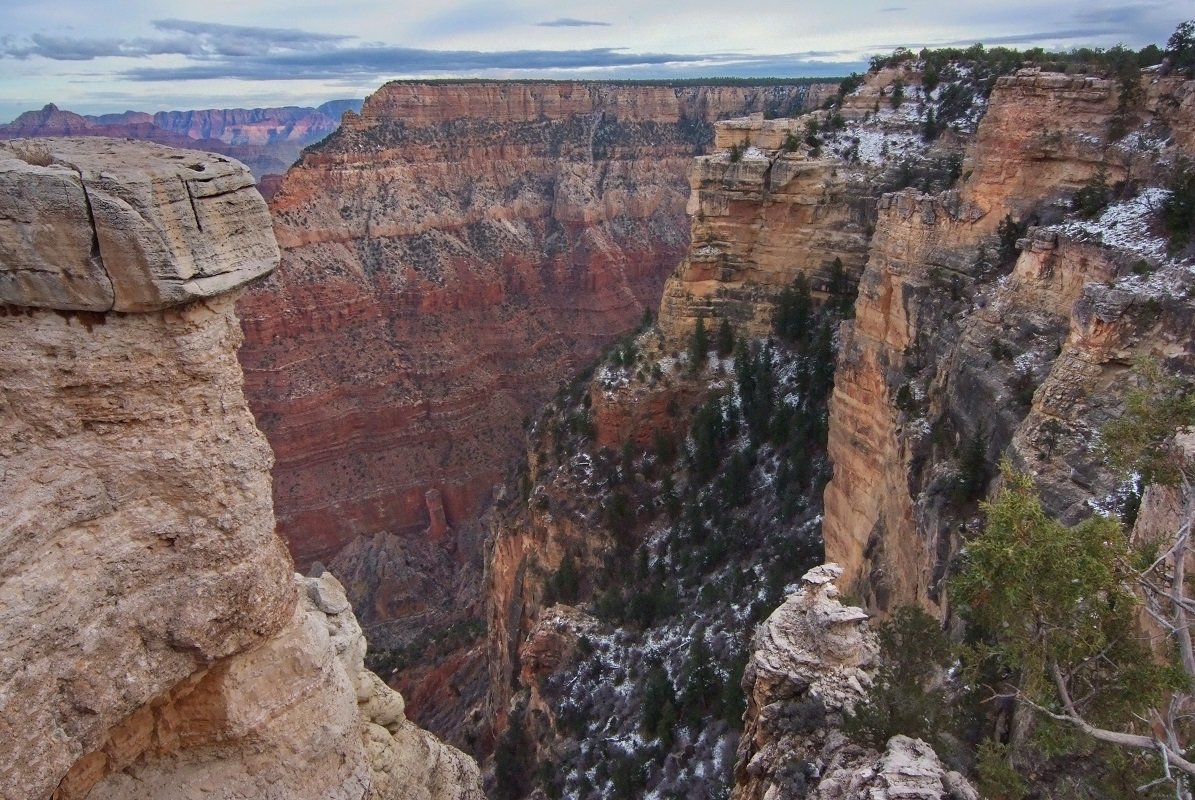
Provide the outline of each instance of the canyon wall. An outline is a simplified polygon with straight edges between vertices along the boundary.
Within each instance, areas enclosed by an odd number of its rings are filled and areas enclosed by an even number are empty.
[[[1122,200],[1107,222],[1075,227],[1071,201],[1079,190],[1100,180],[1113,200],[1165,182],[1170,167],[1190,149],[1192,82],[1143,72],[1137,94],[1124,102],[1117,80],[1026,70],[997,79],[989,98],[968,78],[954,80],[974,95],[972,107],[931,145],[922,142],[928,110],[941,110],[942,86],[927,94],[912,63],[873,73],[834,109],[783,121],[750,116],[717,124],[718,153],[696,159],[690,169],[692,245],[665,288],[659,324],[673,348],[683,348],[700,318],[711,333],[722,318],[751,336],[770,334],[778,296],[798,275],[806,277],[815,300],[830,297],[833,277],[859,288],[854,320],[842,327],[830,423],[829,453],[836,475],[825,492],[826,557],[844,566],[843,589],[880,611],[905,603],[939,604],[947,562],[975,521],[973,505],[1006,449],[1018,466],[1037,471],[1048,509],[1071,523],[1090,513],[1089,503],[1115,490],[1115,478],[1099,464],[1092,433],[1116,414],[1127,366],[1136,355],[1178,359],[1182,296],[1159,291],[1164,282],[1131,279],[1161,269],[1181,284],[1183,273],[1169,264],[1153,212],[1163,196],[1150,189],[1139,201]],[[1123,294],[1099,302],[1103,315],[1120,315],[1124,350],[1085,352],[1079,314],[1092,307],[1093,283],[1107,283]],[[984,463],[984,485],[959,490],[968,446]],[[954,176],[935,185],[935,162],[958,159]],[[1136,319],[1146,306],[1161,320],[1147,332]],[[896,79],[909,93],[899,108],[888,101]]]
[[[250,404],[276,452],[275,503],[281,531],[300,565],[333,558],[349,543],[392,533],[365,560],[419,563],[406,573],[413,582],[454,551],[465,565],[480,570],[476,519],[497,482],[524,447],[520,421],[658,301],[661,284],[687,246],[685,169],[709,145],[714,119],[751,111],[787,112],[827,96],[825,85],[749,87],[474,82],[398,83],[385,85],[286,176],[271,204],[283,256],[281,269],[239,304],[247,340],[241,354]],[[413,617],[447,604],[443,580],[401,610],[382,611],[368,623],[396,613]],[[437,490],[448,527],[424,538],[431,516],[427,490]],[[429,553],[401,559],[384,555],[405,539],[409,550],[434,545]],[[369,592],[361,605],[376,606]]]
[[[1144,77],[1144,100],[1133,110],[1131,133],[1117,140],[1108,135],[1119,97],[1114,81],[1025,71],[998,80],[956,189],[936,196],[909,190],[883,198],[853,322],[844,326],[831,413],[830,452],[836,475],[826,491],[826,557],[845,566],[844,589],[882,610],[908,602],[941,603],[946,564],[976,521],[967,501],[983,494],[1000,454],[1007,451],[1017,466],[1034,472],[1048,510],[1070,523],[1090,514],[1090,503],[1115,492],[1117,479],[1099,463],[1094,432],[1117,413],[1129,366],[1136,355],[1181,359],[1182,320],[1188,316],[1182,296],[1159,290],[1166,280],[1185,281],[1185,268],[1167,259],[1164,244],[1148,222],[1157,194],[1118,203],[1106,222],[1063,223],[1075,192],[1102,174],[1110,186],[1120,181],[1159,182],[1179,151],[1174,145],[1195,120],[1175,111],[1192,90],[1189,82]],[[1085,331],[1094,306],[1101,308],[1101,335],[1120,341],[1122,349],[1094,348]],[[978,454],[982,475],[967,475],[967,450]],[[1151,324],[1142,323],[1140,311],[1160,303]],[[1137,273],[1158,271],[1170,277],[1143,282]],[[1113,300],[1095,301],[1104,282]]]
[[[233,308],[243,285],[274,270],[278,257],[267,210],[244,166],[221,156],[108,139],[66,139],[0,145],[0,384],[0,514],[7,521],[0,538],[0,795],[6,800],[56,798],[187,798],[219,792],[228,797],[480,799],[476,764],[406,721],[401,698],[363,667],[365,643],[340,586],[332,577],[298,579],[283,542],[275,535],[270,493],[271,454],[246,405],[236,350],[243,337]]]
[[[848,170],[838,159],[812,157],[806,153],[777,151],[783,139],[777,131],[800,133],[805,121],[777,121],[770,126],[760,117],[751,128],[727,125],[718,126],[718,139],[725,147],[747,141],[751,148],[736,158],[727,150],[695,160],[689,171],[692,238],[688,253],[667,283],[660,312],[660,326],[671,341],[680,342],[694,329],[697,319],[729,319],[739,331],[755,336],[770,334],[775,297],[799,275],[805,275],[820,297],[828,295],[835,259],[851,281],[857,280],[865,260],[879,171],[865,166]]]

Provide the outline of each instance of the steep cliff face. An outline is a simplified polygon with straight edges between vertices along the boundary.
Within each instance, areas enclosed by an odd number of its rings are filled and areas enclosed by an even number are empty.
[[[766,126],[761,117],[758,127],[719,126],[718,140],[742,136],[753,145],[734,161],[728,150],[696,160],[690,170],[692,237],[689,252],[667,284],[660,312],[661,328],[672,341],[680,342],[694,329],[697,319],[729,319],[749,336],[770,333],[775,297],[799,275],[807,276],[822,297],[829,293],[835,259],[852,280],[861,272],[869,237],[877,171],[865,168],[849,169],[837,159],[810,158],[808,154],[775,152],[781,144],[763,141],[777,126]],[[787,126],[794,134],[802,130],[803,122],[787,121]],[[771,151],[759,149],[772,143]]]
[[[267,211],[244,167],[220,156],[112,140],[38,140],[0,148],[0,219],[4,219],[0,330],[0,431],[0,514],[5,520],[0,567],[0,794],[7,798],[192,797],[218,788],[230,797],[384,797],[479,798],[476,765],[406,723],[399,698],[362,667],[364,642],[341,589],[332,578],[295,582],[290,556],[275,532],[270,497],[271,452],[246,407],[236,351],[242,336],[233,308],[241,285],[273,269],[278,259]]]
[[[160,112],[153,115],[152,120],[159,128],[183,134],[193,139],[213,139],[236,145],[266,145],[284,141],[297,143],[302,146],[318,141],[334,131],[339,123],[338,116],[331,116],[313,108],[290,106],[273,108],[239,109],[212,109]]]
[[[941,579],[949,558],[972,520],[968,500],[981,495],[997,455],[1008,449],[1017,465],[1035,471],[1050,512],[1072,522],[1091,512],[1088,503],[1113,491],[1116,483],[1094,453],[1093,432],[1118,412],[1124,373],[1134,355],[1177,356],[1185,302],[1156,288],[1187,281],[1185,268],[1167,258],[1151,211],[1161,199],[1156,189],[1117,204],[1091,223],[1068,221],[1073,193],[1095,180],[1157,182],[1193,120],[1173,112],[1190,89],[1175,79],[1147,80],[1128,135],[1113,141],[1108,132],[1117,108],[1117,87],[1110,81],[1026,72],[998,80],[957,190],[933,197],[909,191],[883,198],[853,323],[844,328],[831,414],[830,449],[836,475],[826,491],[826,556],[845,566],[844,588],[883,610],[906,602],[940,603]],[[1087,333],[1094,304],[1103,309],[1098,337]],[[1147,282],[1133,271],[1167,275]],[[1098,281],[1113,285],[1102,301]],[[1120,349],[1104,347],[1104,337],[1120,342]],[[1156,306],[1151,323],[1139,312]]]
[[[691,240],[687,255],[667,281],[660,310],[660,327],[672,343],[679,343],[694,329],[697,319],[726,319],[745,334],[756,336],[770,334],[777,296],[799,276],[808,281],[817,299],[850,288],[862,273],[875,223],[875,203],[884,190],[918,181],[926,185],[948,182],[961,159],[958,151],[975,124],[970,116],[960,119],[931,145],[922,135],[928,113],[940,104],[941,91],[924,92],[917,72],[906,68],[869,75],[858,90],[837,98],[837,106],[791,119],[768,119],[759,114],[717,123],[714,154],[696,159],[689,169]],[[908,101],[897,107],[879,97],[899,80],[908,82]]]
[[[280,529],[300,564],[330,558],[359,535],[422,536],[429,523],[425,494],[430,487],[439,491],[451,533],[440,545],[476,557],[476,547],[453,537],[467,536],[494,485],[522,448],[521,419],[657,300],[662,280],[687,245],[684,172],[691,157],[707,147],[711,120],[756,109],[785,110],[820,96],[818,87],[719,87],[619,86],[583,83],[393,83],[373,94],[361,112],[290,171],[272,202],[284,262],[279,272],[240,303],[247,343],[242,352],[250,401],[277,454],[275,497]]]

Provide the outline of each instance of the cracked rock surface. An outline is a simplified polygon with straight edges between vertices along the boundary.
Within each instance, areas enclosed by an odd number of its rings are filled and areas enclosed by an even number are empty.
[[[225,293],[275,269],[279,258],[267,208],[248,169],[236,160],[216,154],[174,149],[150,143],[90,137],[84,138],[16,140],[0,143],[0,302],[24,306],[83,311],[151,311]]]

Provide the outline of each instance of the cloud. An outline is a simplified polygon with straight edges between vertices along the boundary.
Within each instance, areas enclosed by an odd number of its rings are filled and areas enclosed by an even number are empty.
[[[1102,24],[1118,30],[1130,29],[1141,20],[1142,14],[1156,8],[1169,7],[1168,3],[1147,2],[1130,5],[1078,10],[1073,16],[1077,21],[1090,24]]]
[[[1044,46],[1050,43],[1073,41],[1090,42],[1108,33],[1101,26],[1076,28],[1002,35],[996,36],[978,36],[968,39],[945,40],[941,39],[895,44],[872,44],[869,49],[873,51],[891,51],[899,47],[907,47],[915,51],[922,48],[965,47],[980,43],[986,46],[1005,46],[1010,45],[1033,46]]]
[[[847,52],[822,50],[774,54],[635,52],[619,47],[556,50],[536,49],[486,51],[419,48],[361,42],[352,37],[296,29],[240,26],[178,19],[153,20],[158,36],[126,39],[49,36],[38,34],[19,42],[10,37],[0,39],[0,59],[26,59],[34,56],[61,61],[86,61],[110,57],[139,58],[146,63],[116,73],[122,79],[142,83],[230,79],[246,81],[374,81],[394,76],[563,73],[638,73],[774,76],[845,74],[857,65],[833,63]],[[549,27],[610,26],[607,22],[561,18],[536,24]],[[459,13],[438,15],[430,24],[451,29],[459,25]],[[166,66],[148,57],[159,55],[185,56],[186,62]],[[473,24],[497,24],[493,16],[474,17]]]
[[[880,9],[881,13],[888,13],[908,11],[908,8],[903,6],[892,6]]]
[[[463,34],[478,33],[493,34],[498,31],[526,22],[501,4],[489,2],[469,2],[464,4],[452,4],[443,10],[412,24],[409,30],[410,35],[421,41],[456,37]]]
[[[350,41],[354,36],[342,36],[335,33],[317,33],[296,28],[259,28],[243,25],[224,25],[220,23],[203,23],[188,19],[154,19],[152,25],[160,31],[184,33],[199,40],[207,52],[219,55],[242,55],[248,53],[260,53],[264,49],[299,50],[310,48],[324,48]]]
[[[835,54],[827,51],[816,51],[758,56],[731,53],[711,54],[633,53],[617,48],[599,48],[576,50],[523,50],[503,51],[437,50],[383,46],[336,48],[320,52],[292,52],[215,60],[178,67],[142,67],[124,71],[121,76],[132,81],[150,82],[218,79],[263,80],[278,81],[287,80],[365,78],[405,75],[510,71],[593,70],[698,67],[708,74],[731,75],[746,69],[761,77],[778,68],[786,75],[808,74],[815,60]],[[843,74],[849,71],[848,65],[833,65],[824,69]]]
[[[297,29],[239,26],[174,19],[161,19],[152,21],[154,28],[168,35],[122,39],[110,38],[88,38],[32,34],[25,44],[10,36],[0,40],[0,58],[26,59],[34,56],[60,61],[85,61],[107,57],[143,58],[158,55],[181,55],[196,58],[251,56],[265,52],[298,51],[335,47],[355,37],[311,32]]]
[[[540,27],[589,27],[594,26],[609,27],[612,23],[601,21],[586,20],[566,17],[562,17],[554,20],[537,22],[536,25]]]

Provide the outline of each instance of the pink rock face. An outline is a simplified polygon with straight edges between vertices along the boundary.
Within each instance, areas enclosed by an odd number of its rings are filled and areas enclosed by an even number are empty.
[[[686,170],[692,158],[708,145],[711,120],[767,108],[790,108],[806,99],[811,87],[626,87],[573,83],[393,84],[370,97],[360,116],[347,115],[342,131],[308,153],[283,181],[270,206],[284,256],[280,272],[248,294],[239,305],[247,340],[241,354],[250,402],[277,455],[274,492],[280,530],[300,565],[330,557],[354,537],[386,532],[421,536],[430,524],[424,493],[439,490],[448,524],[459,531],[475,518],[513,458],[524,448],[520,420],[658,302],[663,281],[688,246]]]

